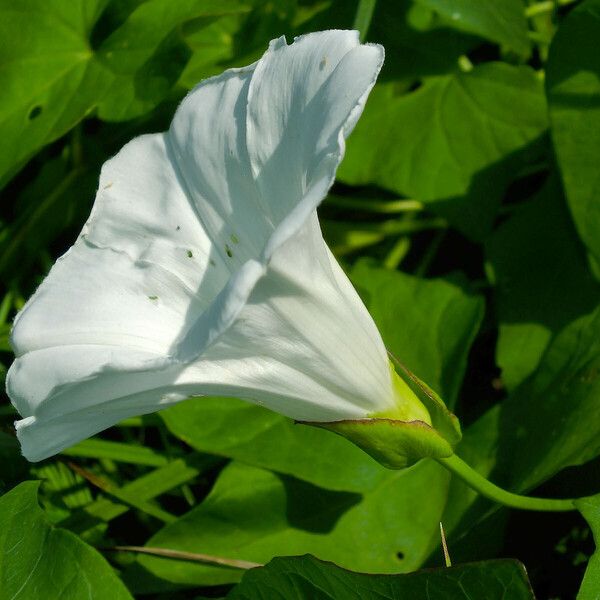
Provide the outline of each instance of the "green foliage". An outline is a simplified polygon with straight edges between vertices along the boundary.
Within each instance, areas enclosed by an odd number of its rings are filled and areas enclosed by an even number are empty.
[[[178,102],[199,80],[258,59],[272,38],[331,28],[350,28],[358,16],[367,40],[385,45],[386,63],[349,143],[336,185],[320,209],[323,232],[375,320],[387,348],[459,416],[464,434],[456,452],[485,476],[511,490],[558,497],[589,496],[576,503],[598,541],[600,433],[600,213],[597,156],[600,145],[600,0],[468,2],[464,0],[381,0],[363,3],[340,0],[43,0],[0,0],[0,181],[4,200],[0,208],[0,380],[10,363],[9,324],[55,260],[74,241],[91,208],[100,166],[133,136],[166,129]],[[41,464],[29,465],[21,456],[11,423],[17,415],[5,400],[0,406],[0,561],[0,598],[125,598],[152,593],[159,600],[222,596],[233,598],[418,598],[427,591],[430,598],[533,598],[521,565],[511,561],[474,562],[488,556],[517,556],[524,559],[539,597],[573,598],[585,572],[579,599],[595,598],[600,584],[599,557],[579,516],[557,516],[545,537],[553,547],[573,531],[582,531],[572,555],[551,554],[553,569],[539,555],[523,558],[520,550],[538,536],[532,521],[499,511],[429,460],[402,471],[387,470],[346,439],[231,398],[193,398],[152,417],[134,418]],[[113,548],[134,544],[267,564],[249,571],[207,563],[125,552]],[[438,534],[442,520],[453,560],[471,562],[442,570],[418,570],[443,563]]]
[[[589,524],[593,532],[596,545],[596,550],[590,560],[581,587],[577,596],[577,600],[592,600],[598,596],[598,591],[600,588],[600,494],[593,497],[580,499],[575,503],[578,509]]]
[[[27,599],[43,598],[49,600],[77,600],[84,597],[94,600],[126,600],[132,598],[124,585],[101,555],[70,532],[52,527],[37,503],[37,483],[25,481],[0,499],[0,599],[20,598]]]
[[[421,88],[410,94],[399,94],[394,84],[382,85],[372,94],[364,114],[349,142],[347,155],[339,172],[341,181],[353,184],[372,183],[425,202],[470,236],[481,237],[489,231],[507,184],[514,176],[514,170],[537,157],[536,147],[530,148],[548,125],[542,83],[531,68],[500,63],[485,63],[466,73],[456,73],[426,81]],[[370,143],[374,136],[378,141],[377,145]]]
[[[486,248],[490,276],[496,287],[496,310],[499,323],[499,339],[497,349],[497,362],[502,369],[504,384],[512,390],[534,372],[549,342],[558,331],[578,316],[594,309],[600,296],[600,287],[587,266],[582,245],[575,232],[557,178],[553,176],[528,204],[518,208],[488,238]],[[539,297],[545,298],[541,305]]]
[[[358,261],[350,275],[382,334],[387,349],[421,379],[442,396],[450,409],[454,406],[466,368],[468,351],[480,326],[484,309],[482,297],[469,291],[466,282],[459,277],[450,277],[446,279],[424,279],[393,271],[376,268],[364,261]]]
[[[475,3],[468,0],[416,0],[420,3],[431,8],[452,22],[456,28],[475,34],[509,48],[519,54],[527,56],[529,54],[531,45],[527,34],[527,23],[522,0],[503,0],[499,2],[479,2]]]
[[[346,440],[314,428],[295,424],[289,419],[260,407],[234,399],[224,398],[200,398],[189,400],[162,412],[161,416],[172,433],[198,450],[217,454],[255,466],[269,469],[329,489],[361,492],[375,486],[388,475],[387,471]]]
[[[430,600],[473,600],[484,597],[488,600],[533,600],[533,596],[523,566],[515,561],[501,560],[478,563],[423,573],[396,576],[364,575],[342,570],[332,564],[320,561],[311,556],[288,558],[277,558],[261,569],[253,569],[245,575],[240,585],[226,597],[232,600],[249,600],[261,597],[263,590],[268,589],[270,600],[299,600],[305,598],[320,600],[335,598],[344,598],[350,600],[390,600],[402,597],[411,598],[426,597]]]
[[[414,470],[393,472],[376,486],[363,494],[329,491],[292,478],[233,462],[223,470],[207,499],[176,522],[163,528],[146,543],[150,547],[169,548],[264,563],[276,555],[309,552],[347,568],[369,572],[393,572],[414,570],[430,552],[433,537],[439,529],[439,515],[443,508],[448,477],[441,468],[432,463],[420,463]],[[216,567],[149,556],[141,556],[138,561],[140,568],[132,569],[128,577],[137,592],[149,592],[175,588],[166,584],[213,585],[237,581],[242,573],[228,568]],[[420,505],[419,490],[429,489],[427,505]],[[358,539],[362,547],[359,553],[355,547]]]
[[[12,153],[2,153],[0,161],[0,179],[11,173],[40,148],[66,132],[96,108],[101,119],[108,120],[125,120],[141,115],[154,107],[167,96],[189,59],[189,49],[180,38],[176,28],[192,20],[248,10],[246,6],[235,1],[183,0],[179,2],[152,0],[138,6],[104,0],[51,1],[29,0],[16,5],[9,0],[4,0],[0,5],[0,38],[12,41],[3,45],[3,62],[6,66],[0,73],[0,101],[4,108],[0,122],[0,134]]]
[[[552,43],[549,56],[546,85],[554,146],[568,202],[577,227],[583,240],[596,259],[600,261],[600,243],[598,233],[600,225],[600,210],[598,202],[600,183],[595,155],[600,144],[600,80],[598,74],[600,70],[600,56],[594,43],[600,35],[600,1],[588,0],[574,10],[565,21]]]

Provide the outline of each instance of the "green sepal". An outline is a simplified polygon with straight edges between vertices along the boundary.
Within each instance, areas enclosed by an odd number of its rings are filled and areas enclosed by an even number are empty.
[[[425,457],[437,458],[448,457],[453,454],[453,446],[432,427],[422,421],[401,421],[384,418],[367,418],[369,419],[346,420],[332,422],[304,422],[302,423],[330,430],[348,439],[384,466],[391,469],[400,469],[408,467]]]
[[[397,369],[398,374],[421,401],[430,413],[432,426],[454,448],[461,441],[462,435],[459,419],[446,407],[444,402],[438,394],[400,362],[399,360],[392,356],[392,359]]]
[[[391,357],[397,369],[397,374],[428,411],[431,419],[431,425],[421,420],[406,421],[389,418],[385,415],[374,415],[370,418],[354,420],[344,420],[332,422],[302,422],[306,424],[330,430],[348,439],[384,466],[393,469],[401,469],[411,466],[423,458],[446,458],[454,455],[454,449],[462,437],[459,420],[447,407],[439,395],[395,358]]]

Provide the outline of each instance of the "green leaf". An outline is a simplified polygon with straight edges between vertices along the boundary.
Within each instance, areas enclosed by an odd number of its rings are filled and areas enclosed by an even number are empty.
[[[600,260],[600,204],[598,200],[600,193],[600,178],[597,157],[600,140],[600,56],[596,43],[600,35],[600,0],[587,0],[574,9],[560,26],[551,46],[547,65],[546,86],[550,115],[552,138],[567,197],[579,234],[597,261]]]
[[[190,23],[182,32],[186,44],[192,53],[179,80],[179,84],[189,90],[201,80],[207,77],[220,74],[223,70],[224,64],[228,64],[235,58],[236,44],[235,35],[241,26],[241,20],[246,16],[242,14],[235,14],[208,21],[202,19],[199,26],[193,26],[198,21]]]
[[[535,373],[524,382],[505,400],[493,408],[466,430],[457,453],[482,474],[507,489],[521,493],[529,491],[566,467],[584,464],[600,454],[600,333],[600,307],[593,312],[576,320],[560,331],[548,346]],[[471,510],[467,510],[476,498],[461,482],[453,482],[444,523],[457,534],[470,530],[489,509],[489,503],[481,502]]]
[[[169,461],[167,457],[159,452],[150,447],[144,446],[139,446],[128,443],[117,442],[99,439],[87,439],[63,451],[62,454],[74,457],[80,457],[104,459],[109,459],[119,462],[157,467],[166,465]]]
[[[533,201],[517,209],[493,234],[486,245],[486,251],[490,265],[490,273],[495,284],[495,305],[499,323],[499,339],[496,353],[498,365],[502,368],[502,379],[505,386],[511,391],[534,371],[552,337],[575,318],[588,313],[597,305],[600,298],[600,288],[588,268],[583,248],[577,237],[556,176],[552,176]]]
[[[581,587],[577,596],[577,600],[597,600],[600,587],[600,494],[592,497],[579,499],[574,503],[588,523],[593,533],[596,549],[589,561]]]
[[[31,470],[33,477],[42,480],[42,494],[41,503],[48,517],[54,524],[70,514],[70,510],[85,506],[93,501],[91,492],[84,479],[61,462],[49,462],[34,466]]]
[[[205,501],[172,524],[165,527],[147,542],[147,546],[189,551],[262,563],[282,554],[311,553],[349,568],[361,570],[390,573],[413,570],[419,566],[437,538],[439,530],[439,517],[445,502],[447,474],[437,463],[421,462],[410,470],[393,472],[374,489],[364,494],[328,491],[292,478],[233,462],[222,471],[214,487]],[[131,572],[127,578],[141,594],[171,588],[175,585],[214,585],[237,581],[241,574],[230,569],[170,560],[151,556],[139,556],[138,562],[142,569]],[[147,579],[148,574],[163,580],[162,584]],[[360,553],[355,547],[360,539]],[[427,501],[422,500],[425,489]]]
[[[136,7],[122,23],[110,23],[116,27],[95,49],[91,41],[91,33],[107,4],[107,0],[24,0],[16,4],[10,0],[0,0],[0,39],[11,41],[2,45],[2,68],[0,72],[0,136],[7,151],[0,153],[0,181],[6,181],[27,159],[44,145],[58,138],[98,106],[101,118],[112,120],[132,118],[149,110],[164,98],[179,77],[189,57],[189,51],[176,30],[182,23],[200,17],[247,11],[246,6],[234,0],[183,0],[177,3],[166,0],[151,0]]]
[[[49,524],[37,501],[38,482],[24,482],[0,498],[0,599],[8,600],[13,598],[55,600],[78,600],[85,597],[94,600],[125,600],[133,598],[110,566],[101,555],[70,532],[55,528]]]
[[[386,51],[386,58],[380,78],[410,79],[426,76],[443,74],[457,71],[459,67],[459,58],[480,43],[479,39],[449,28],[447,20],[441,19],[436,13],[425,6],[405,0],[378,0],[368,34],[369,40],[383,45]]]
[[[509,399],[502,404],[498,454],[505,466],[510,465],[510,479],[511,487],[522,490],[531,488],[567,466],[583,464],[600,454],[600,404],[598,400],[600,393],[600,307],[594,312],[571,323],[560,332],[549,346],[534,376],[521,385]]]
[[[125,495],[122,503],[115,497],[100,497],[77,512],[73,513],[59,524],[84,536],[93,535],[98,525],[112,520],[127,512],[132,505],[126,498],[136,498],[139,503],[145,503],[183,484],[194,480],[204,471],[214,466],[217,462],[213,457],[200,455],[191,455],[183,459],[177,459],[164,466],[126,484],[118,490]]]
[[[530,67],[516,67],[501,63],[485,63],[466,73],[460,73],[432,79],[414,92],[398,96],[393,84],[378,85],[371,94],[364,113],[349,141],[346,156],[337,175],[345,183],[358,184],[373,183],[406,196],[421,200],[471,237],[480,238],[490,230],[504,189],[523,165],[543,152],[534,142],[547,128],[545,101],[541,81]]]
[[[7,41],[2,46],[2,68],[0,72],[0,133],[5,149],[0,155],[0,182],[13,169],[18,167],[43,145],[55,139],[67,131],[91,109],[94,100],[103,89],[105,75],[92,59],[93,54],[86,37],[106,4],[106,0],[27,0],[17,3],[7,0],[1,0],[0,5],[0,39]]]
[[[388,350],[430,387],[436,391],[450,409],[454,406],[467,364],[468,351],[476,335],[483,317],[484,303],[481,297],[464,290],[460,283],[461,278],[426,280],[399,272],[375,267],[363,259],[355,265],[351,273],[351,278],[375,321]]]
[[[244,576],[240,584],[228,594],[227,600],[258,600],[267,597],[271,600],[302,600],[308,598],[316,600],[330,600],[343,598],[347,600],[397,600],[401,598],[426,598],[430,600],[472,600],[484,598],[488,600],[535,600],[523,564],[512,560],[496,560],[393,576],[371,575],[344,570],[334,564],[321,561],[310,556],[276,558],[264,567],[250,570]]]
[[[372,488],[386,478],[388,472],[367,455],[349,442],[330,433],[302,425],[296,425],[289,419],[260,407],[239,400],[224,398],[199,398],[186,401],[160,413],[170,431],[195,449],[236,459],[252,465],[271,469],[329,489],[361,492]]]
[[[59,157],[45,161],[36,177],[23,188],[15,205],[16,210],[15,218],[0,233],[0,277],[10,279],[22,278],[31,273],[33,264],[53,241],[71,227],[80,225],[88,214],[97,184],[99,164],[94,163],[92,167],[80,167],[72,168],[70,157],[66,152]]]
[[[531,45],[527,35],[528,27],[525,12],[525,7],[522,0],[496,0],[492,2],[474,2],[470,0],[416,0],[421,4],[433,9],[445,17],[454,27],[460,30],[475,34],[509,48],[525,58],[529,55]]]
[[[99,107],[99,117],[106,120],[123,120],[130,119],[153,108],[167,95],[182,73],[191,55],[191,51],[183,39],[177,28],[186,22],[201,18],[208,18],[231,13],[243,13],[249,10],[248,5],[236,0],[151,0],[140,5],[117,30],[110,34],[97,49],[96,60],[111,72],[112,76]]]

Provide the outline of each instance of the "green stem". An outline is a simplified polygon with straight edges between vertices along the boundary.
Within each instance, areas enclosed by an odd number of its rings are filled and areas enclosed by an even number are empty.
[[[576,510],[572,499],[551,499],[523,496],[506,491],[487,480],[455,454],[447,458],[441,458],[435,459],[444,467],[464,481],[467,485],[488,499],[512,508],[527,510],[546,511],[565,511]]]
[[[386,256],[383,262],[384,268],[392,270],[396,270],[410,249],[411,242],[409,238],[405,236],[403,236],[397,239],[389,253]]]
[[[363,199],[332,195],[328,195],[326,203],[337,208],[357,210],[376,213],[389,214],[424,211],[424,204],[417,200],[407,199],[389,200]]]
[[[547,0],[545,1],[539,2],[532,4],[525,9],[525,15],[527,18],[531,18],[541,14],[544,14],[552,12],[560,6],[570,5],[578,0]]]
[[[361,42],[364,42],[368,31],[376,4],[376,0],[359,0],[357,11],[354,18],[353,29],[360,31],[360,38]]]

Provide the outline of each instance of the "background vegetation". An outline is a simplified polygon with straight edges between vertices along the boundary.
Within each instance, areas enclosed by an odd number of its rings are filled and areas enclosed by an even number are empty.
[[[386,48],[386,64],[350,142],[335,186],[320,210],[324,235],[365,300],[390,350],[442,395],[461,420],[465,437],[457,452],[494,481],[516,491],[563,497],[587,496],[600,492],[600,175],[600,1],[442,0],[278,0],[0,0],[0,293],[0,372],[4,374],[12,359],[8,339],[11,320],[56,259],[76,237],[91,208],[101,164],[134,135],[166,129],[182,95],[204,77],[257,60],[271,38],[330,28],[356,28]],[[159,414],[129,421],[38,465],[22,460],[13,430],[14,411],[5,397],[0,403],[0,585],[0,599],[161,598],[421,598],[492,598],[532,598],[520,564],[498,560],[445,569],[439,543],[439,521],[444,523],[454,564],[509,557],[523,561],[538,598],[575,598],[594,547],[591,530],[600,531],[600,496],[580,502],[580,512],[557,515],[509,512],[480,499],[433,462],[425,461],[406,471],[388,472],[346,441],[324,431],[294,426],[283,417],[233,399],[191,400]],[[390,578],[352,575],[311,558],[278,558],[265,568],[249,570],[239,586],[244,569],[120,550],[119,546],[147,546],[264,563],[274,557],[309,554],[361,573],[408,573],[427,566],[441,569]],[[591,558],[579,599],[600,598],[600,556]]]

